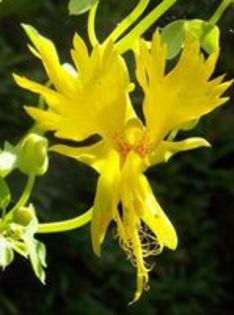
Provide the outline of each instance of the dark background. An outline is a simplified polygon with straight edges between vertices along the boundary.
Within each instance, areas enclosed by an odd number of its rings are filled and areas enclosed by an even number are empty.
[[[156,265],[151,273],[150,290],[138,303],[130,307],[126,305],[132,298],[135,288],[135,270],[126,259],[122,251],[113,237],[113,227],[110,228],[103,250],[101,259],[95,258],[90,245],[89,226],[73,232],[54,235],[41,235],[37,236],[47,245],[48,258],[47,284],[44,288],[34,276],[28,262],[19,257],[0,276],[0,315],[60,314],[65,315],[115,315],[119,314],[154,315],[197,315],[210,314],[229,315],[234,314],[233,291],[233,275],[234,185],[234,116],[233,103],[230,102],[203,119],[198,127],[185,136],[193,135],[206,137],[214,146],[210,149],[201,149],[176,156],[168,163],[154,168],[147,172],[151,183],[164,209],[176,227],[179,239],[179,246],[175,252],[166,251],[160,256],[155,258]],[[4,0],[0,7],[0,135],[1,145],[6,139],[15,144],[33,123],[23,110],[23,104],[36,104],[36,96],[17,88],[12,79],[11,73],[16,72],[44,82],[46,78],[41,65],[28,51],[26,45],[27,39],[20,27],[21,22],[31,24],[55,42],[63,61],[70,61],[69,51],[74,30],[86,37],[86,16],[69,17],[67,13],[67,1],[37,0]],[[46,176],[38,179],[32,199],[38,211],[41,221],[49,221],[70,218],[80,213],[92,205],[97,176],[93,170],[70,159],[51,154],[50,169]],[[234,9],[228,10],[220,23],[222,34],[222,52],[216,74],[227,73],[228,79],[234,76]],[[209,18],[220,1],[212,0],[180,0],[166,16],[157,24],[161,26],[177,18]],[[111,30],[136,2],[132,0],[121,1],[113,0],[102,0],[98,21],[98,33],[101,38]],[[25,178],[16,171],[8,179],[16,200],[23,188]],[[145,35],[150,38],[156,26]],[[141,101],[141,95],[135,95],[136,102]]]

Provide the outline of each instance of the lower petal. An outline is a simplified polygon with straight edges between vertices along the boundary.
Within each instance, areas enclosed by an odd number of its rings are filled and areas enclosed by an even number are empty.
[[[142,203],[144,210],[142,217],[142,219],[157,237],[159,245],[163,247],[165,246],[173,250],[175,250],[177,246],[178,241],[176,232],[172,224],[163,211],[156,199],[147,180],[143,174],[140,180]]]
[[[96,254],[100,257],[101,249],[101,245],[104,239],[106,231],[110,222],[114,215],[113,214],[114,209],[116,209],[119,199],[118,200],[119,180],[119,157],[115,151],[111,151],[106,162],[99,179],[97,186],[97,190],[94,203],[93,212],[93,216],[91,224],[91,233],[93,249]]]

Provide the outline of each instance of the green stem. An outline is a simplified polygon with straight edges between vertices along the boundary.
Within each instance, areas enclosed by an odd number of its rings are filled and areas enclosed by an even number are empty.
[[[90,42],[94,48],[98,43],[98,41],[95,30],[95,19],[97,10],[99,3],[99,1],[97,1],[91,9],[90,8],[88,19],[88,34]]]
[[[35,182],[35,175],[29,175],[23,192],[17,203],[15,205],[10,211],[9,214],[14,212],[17,209],[21,207],[25,206],[28,201],[32,191],[33,186]]]
[[[12,219],[14,211],[20,208],[21,207],[25,206],[28,201],[32,191],[33,186],[35,182],[35,175],[29,175],[23,192],[17,203],[15,205],[4,217],[3,220],[3,224],[5,224]]]
[[[38,231],[36,232],[41,233],[55,233],[64,232],[76,229],[86,224],[91,221],[93,212],[93,208],[91,208],[83,214],[72,219],[67,220],[63,221],[56,222],[50,223],[45,223],[39,224]]]
[[[216,10],[212,16],[209,21],[211,24],[216,25],[217,23],[221,18],[225,11],[228,7],[230,5],[234,3],[234,1],[232,0],[223,0]]]
[[[176,3],[177,0],[164,0],[154,9],[143,19],[124,37],[118,42],[117,42],[115,46],[118,51],[122,54],[126,52],[128,50],[133,47],[135,40],[141,36],[148,28],[152,26],[153,23],[157,20]]]
[[[131,12],[128,16],[119,23],[112,33],[108,36],[107,40],[110,39],[112,39],[114,43],[129,27],[133,24],[144,11],[148,5],[150,0],[140,0],[136,7]]]

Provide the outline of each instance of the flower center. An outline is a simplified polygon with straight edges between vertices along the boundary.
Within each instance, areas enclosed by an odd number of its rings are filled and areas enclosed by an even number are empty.
[[[125,138],[118,134],[117,133],[114,137],[114,141],[116,150],[119,152],[122,157],[126,158],[129,152],[132,151],[133,151],[138,154],[141,158],[145,158],[149,152],[150,150],[149,140],[147,136],[143,137],[140,141],[134,144],[130,144]]]
[[[124,129],[124,132],[120,133],[116,133],[113,138],[114,141],[114,145],[116,149],[120,154],[123,158],[126,158],[129,152],[133,151],[138,154],[141,158],[144,158],[149,154],[150,150],[150,142],[149,137],[142,124],[136,119],[132,119],[127,122],[127,123]]]

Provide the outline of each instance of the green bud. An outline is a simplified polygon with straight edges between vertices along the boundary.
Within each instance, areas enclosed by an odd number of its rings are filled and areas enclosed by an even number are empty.
[[[32,133],[27,136],[26,137],[21,144],[19,148],[18,163],[18,168],[24,173],[28,175],[42,175],[47,171],[48,165],[48,153],[47,155],[48,147],[48,142],[46,138],[42,136],[35,134]]]
[[[31,208],[22,207],[14,211],[13,216],[13,221],[18,224],[22,226],[26,226],[29,225],[29,224],[35,216],[35,213],[33,209]]]

